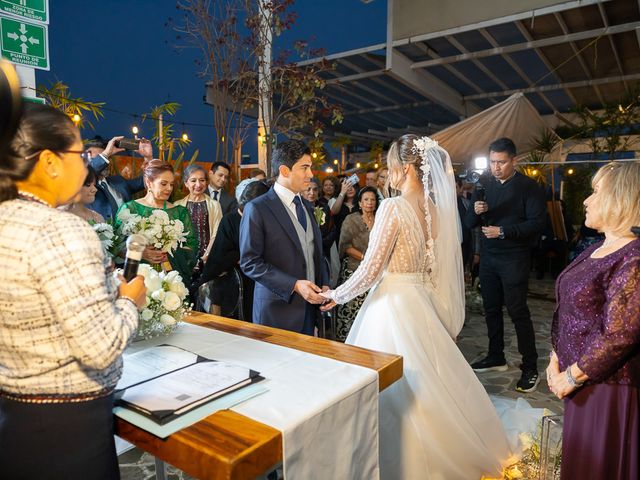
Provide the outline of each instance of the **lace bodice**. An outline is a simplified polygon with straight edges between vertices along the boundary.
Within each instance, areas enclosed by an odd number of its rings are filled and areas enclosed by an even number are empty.
[[[370,234],[369,245],[364,258],[360,265],[350,278],[335,290],[330,292],[332,299],[339,304],[344,303],[368,290],[380,280],[385,272],[396,273],[410,273],[421,274],[427,280],[433,261],[432,241],[426,241],[420,221],[410,204],[400,196],[383,200],[376,214],[374,226]]]

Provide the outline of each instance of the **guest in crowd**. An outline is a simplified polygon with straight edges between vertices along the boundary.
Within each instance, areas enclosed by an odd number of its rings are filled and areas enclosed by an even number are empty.
[[[322,185],[322,193],[319,198],[319,201],[324,204],[326,204],[330,207],[335,203],[335,199],[340,191],[340,183],[336,177],[332,176],[328,176],[323,179]]]
[[[240,222],[245,205],[254,199],[266,193],[269,189],[264,182],[255,180],[249,182],[245,184],[238,199],[239,206],[237,210],[226,215],[222,218],[212,250],[205,264],[200,280],[201,284],[228,274],[234,268],[239,267],[240,254],[239,239]],[[241,273],[243,284],[243,320],[251,322],[252,317],[254,282],[238,269]],[[225,299],[234,298],[234,292],[222,292],[221,298],[214,298],[213,302],[221,306]]]
[[[214,162],[208,174],[209,185],[207,191],[208,195],[214,200],[220,203],[223,215],[236,211],[238,204],[235,197],[226,192],[224,189],[228,182],[231,174],[231,169],[229,165],[223,162]]]
[[[314,219],[319,225],[323,240],[323,252],[326,259],[330,262],[330,251],[336,240],[336,231],[330,209],[327,205],[320,202],[319,197],[320,183],[315,177],[310,182],[309,186],[303,194],[304,198],[311,203],[314,209]]]
[[[343,260],[339,284],[343,283],[350,277],[360,264],[364,257],[369,243],[369,236],[374,224],[378,203],[375,187],[365,187],[358,193],[358,212],[348,215],[343,222],[339,244],[339,253]],[[337,307],[336,338],[341,341],[345,340],[360,308],[366,299],[367,292],[350,301]]]
[[[187,240],[183,245],[178,247],[171,255],[149,246],[145,248],[142,258],[150,264],[161,264],[168,261],[173,269],[180,274],[187,288],[191,286],[192,272],[196,264],[199,249],[198,240],[191,221],[189,212],[185,206],[170,204],[169,199],[174,188],[175,176],[171,165],[164,163],[160,160],[154,159],[142,165],[144,181],[147,191],[145,196],[139,199],[128,202],[122,205],[118,212],[117,225],[121,222],[120,214],[126,208],[133,214],[148,217],[157,209],[165,210],[170,219],[178,219],[184,224]]]
[[[504,354],[504,334],[503,305],[505,305],[515,327],[519,352],[522,356],[521,377],[516,386],[517,391],[528,393],[536,390],[540,379],[537,367],[537,353],[534,330],[526,300],[530,267],[531,246],[535,243],[544,226],[546,210],[543,191],[535,181],[516,171],[516,147],[509,138],[501,138],[489,145],[489,156],[491,175],[483,184],[486,195],[486,201],[479,201],[477,190],[471,198],[472,205],[465,218],[465,224],[470,229],[482,224],[482,254],[480,260],[480,280],[489,340],[489,351],[487,356],[471,365],[476,372],[494,371],[506,371],[508,367]]]
[[[556,286],[557,305],[552,325],[552,356],[547,372],[548,383],[552,392],[564,401],[561,479],[639,479],[640,473],[640,241],[629,229],[640,224],[640,161],[626,163],[612,163],[601,168],[592,180],[593,192],[584,202],[586,209],[586,225],[604,233],[605,240],[589,247],[559,275]]]
[[[377,177],[377,192],[379,203],[385,198],[387,198],[388,195],[387,188],[388,170],[385,166],[379,169]]]
[[[262,181],[266,180],[266,173],[262,170],[258,168],[256,168],[251,170],[249,174],[249,178]]]
[[[378,174],[376,169],[372,168],[370,168],[366,170],[365,177],[365,186],[368,187],[376,188],[377,186],[377,178]]]
[[[113,219],[120,205],[131,200],[136,193],[144,189],[142,174],[130,180],[118,174],[109,175],[109,166],[113,155],[125,150],[114,146],[116,142],[124,138],[118,135],[105,144],[104,140],[99,135],[85,143],[85,147],[92,157],[90,163],[97,176],[96,186],[97,190],[95,201],[88,207],[100,214],[104,219]],[[150,161],[153,157],[152,144],[147,140],[141,139],[137,153],[143,157],[145,161]]]
[[[88,172],[82,187],[81,187],[78,200],[72,204],[68,211],[87,221],[98,223],[104,222],[104,218],[97,212],[86,207],[94,202],[97,190],[96,187],[96,175],[93,169],[89,166],[87,168]]]
[[[87,177],[87,168],[81,155],[84,151],[79,131],[64,113],[45,105],[27,104],[18,131],[0,162],[0,269],[3,273],[0,293],[0,476],[9,479],[84,479],[111,480],[120,478],[113,436],[113,391],[122,373],[122,353],[137,329],[139,308],[144,304],[146,292],[142,276],[118,287],[96,234],[85,220],[55,207],[67,204],[77,195]]]
[[[336,226],[338,238],[341,230],[342,224],[348,215],[357,211],[358,209],[358,196],[360,188],[358,184],[353,184],[346,179],[344,179],[342,183],[342,187],[344,190],[344,197],[342,194],[342,190],[336,201],[336,202],[331,209]],[[336,207],[339,203],[340,207],[336,213]]]
[[[207,174],[204,168],[196,164],[192,164],[185,168],[183,174],[184,184],[188,191],[188,195],[175,202],[175,205],[186,207],[189,212],[191,220],[198,242],[199,247],[198,252],[198,260],[203,264],[205,263],[213,245],[222,216],[222,210],[219,202],[215,201],[205,194],[207,187]]]
[[[569,262],[571,262],[577,258],[584,250],[590,246],[603,240],[604,236],[597,230],[587,227],[583,221],[573,240],[573,246],[569,254]]]

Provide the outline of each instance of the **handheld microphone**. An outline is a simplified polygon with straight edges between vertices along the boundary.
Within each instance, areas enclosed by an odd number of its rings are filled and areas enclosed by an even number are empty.
[[[485,189],[482,185],[478,183],[476,187],[476,195],[477,201],[482,202],[486,202],[486,194]],[[482,214],[480,216],[482,221],[482,225],[486,227],[486,221],[485,216],[486,215]]]
[[[128,283],[137,276],[138,267],[142,258],[142,254],[147,245],[147,240],[143,235],[137,234],[131,234],[126,241],[127,250],[124,265],[124,273],[123,275]]]

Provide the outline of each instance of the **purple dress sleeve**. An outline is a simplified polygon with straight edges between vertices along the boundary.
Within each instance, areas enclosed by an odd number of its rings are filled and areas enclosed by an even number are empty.
[[[604,380],[617,370],[640,345],[640,257],[632,256],[625,259],[615,270],[605,291],[605,298],[604,313],[601,326],[592,330],[585,343],[585,348],[578,362],[578,366],[591,380],[596,382]]]

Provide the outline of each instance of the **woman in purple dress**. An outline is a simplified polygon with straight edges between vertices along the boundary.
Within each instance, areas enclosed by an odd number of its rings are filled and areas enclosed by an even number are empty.
[[[552,327],[553,350],[547,373],[548,384],[552,392],[565,401],[561,479],[640,479],[640,241],[629,229],[640,222],[640,162],[610,163],[599,170],[592,181],[593,194],[585,200],[586,225],[604,233],[605,240],[589,247],[560,274],[556,287],[557,306]]]

